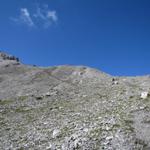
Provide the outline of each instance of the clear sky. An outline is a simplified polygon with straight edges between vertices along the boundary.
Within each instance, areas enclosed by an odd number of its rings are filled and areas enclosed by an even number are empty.
[[[26,64],[34,64],[42,66],[65,65],[65,64],[74,65],[84,65],[97,68],[113,75],[139,75],[150,74],[150,0],[0,0],[0,49],[17,56]]]

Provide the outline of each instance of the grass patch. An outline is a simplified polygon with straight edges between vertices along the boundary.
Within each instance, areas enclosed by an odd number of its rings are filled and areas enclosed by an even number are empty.
[[[20,96],[18,99],[22,101],[27,99],[29,97],[27,96]]]
[[[18,107],[20,108],[16,108],[15,111],[15,112],[22,113],[28,112],[32,110],[30,109],[26,109],[26,107]]]
[[[90,137],[99,138],[102,133],[103,132],[101,128],[98,128],[91,130],[89,134]]]
[[[12,103],[12,100],[8,99],[4,100],[0,100],[0,105],[6,105]]]
[[[127,120],[125,120],[125,124],[129,125],[127,124],[133,124],[135,122],[133,120],[129,119]]]

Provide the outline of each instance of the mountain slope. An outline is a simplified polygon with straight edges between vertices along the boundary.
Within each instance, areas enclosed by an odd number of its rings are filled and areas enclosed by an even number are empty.
[[[84,66],[59,66],[43,68],[43,67],[28,66],[20,63],[18,58],[9,55],[4,53],[0,52],[0,149],[29,149],[72,150],[78,149],[83,150],[99,150],[103,149],[108,150],[141,150],[150,149],[150,98],[149,94],[150,90],[150,76],[136,77],[114,77],[103,72]]]

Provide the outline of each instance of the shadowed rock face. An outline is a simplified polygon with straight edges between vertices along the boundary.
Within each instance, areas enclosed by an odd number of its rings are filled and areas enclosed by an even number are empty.
[[[0,149],[4,150],[11,149],[25,150],[30,149],[36,149],[41,150],[45,149],[54,150],[102,150],[141,150],[150,149],[150,80],[150,76],[136,77],[114,77],[103,72],[84,66],[64,66],[46,67],[48,68],[28,66],[20,63],[18,58],[4,53],[0,52]],[[146,94],[144,98],[140,96],[145,92]]]

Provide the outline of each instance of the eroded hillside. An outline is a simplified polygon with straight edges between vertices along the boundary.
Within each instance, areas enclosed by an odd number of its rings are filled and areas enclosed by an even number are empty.
[[[19,59],[1,52],[0,55],[0,149],[5,150],[29,150],[36,149],[41,150],[45,149],[50,150],[113,150],[150,150],[150,76],[136,77],[114,77],[103,72],[84,66],[58,66],[45,68],[25,65],[19,62]]]

